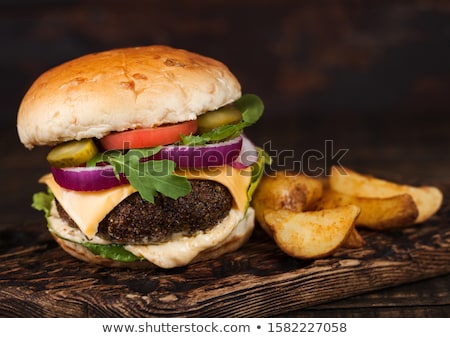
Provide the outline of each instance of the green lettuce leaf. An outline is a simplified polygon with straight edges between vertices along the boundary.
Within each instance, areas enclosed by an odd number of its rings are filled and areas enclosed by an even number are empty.
[[[142,259],[136,256],[124,248],[123,245],[117,244],[112,244],[106,245],[98,244],[87,242],[80,243],[93,253],[98,256],[122,262],[132,262],[142,260]]]
[[[253,195],[264,173],[265,165],[270,165],[272,162],[272,160],[268,154],[261,148],[257,147],[258,155],[258,161],[251,165],[251,173],[252,177],[247,192],[248,204],[250,204]]]
[[[50,214],[51,204],[54,198],[54,197],[50,190],[47,191],[49,192],[40,192],[36,193],[33,195],[32,204],[31,206],[35,209],[39,211],[43,211],[45,213],[45,217],[48,218]]]

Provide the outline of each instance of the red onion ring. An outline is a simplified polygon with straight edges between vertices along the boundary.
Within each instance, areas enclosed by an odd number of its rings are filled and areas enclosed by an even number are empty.
[[[109,165],[105,166],[89,167],[79,167],[59,168],[51,167],[51,171],[55,180],[61,187],[76,191],[97,191],[112,188],[120,185],[130,183],[122,174],[119,181],[114,174],[113,166]]]
[[[232,166],[237,169],[244,169],[258,161],[259,155],[258,151],[255,145],[246,137],[242,135],[242,146],[239,154],[237,158],[232,162]]]
[[[238,156],[241,151],[243,140],[242,136],[239,136],[231,140],[218,143],[196,146],[171,145],[162,147],[160,151],[149,159],[154,160],[159,160],[166,159],[174,161],[179,168],[201,168],[219,166],[226,164],[231,164]]]

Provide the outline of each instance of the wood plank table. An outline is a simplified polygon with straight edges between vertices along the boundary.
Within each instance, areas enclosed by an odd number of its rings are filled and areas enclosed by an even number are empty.
[[[401,160],[395,163],[387,157],[392,151],[378,153],[377,157],[365,165],[375,173],[383,172],[392,177],[401,170],[405,181],[438,185],[444,191],[445,201],[439,213],[425,223],[414,227],[392,232],[361,231],[367,243],[361,249],[340,249],[331,257],[308,261],[293,259],[282,253],[265,233],[258,227],[245,247],[218,259],[170,270],[143,270],[113,269],[89,265],[74,259],[61,250],[48,234],[43,216],[29,208],[32,193],[43,188],[33,182],[46,171],[45,150],[24,151],[20,144],[14,144],[3,156],[0,169],[3,177],[8,177],[2,189],[2,220],[0,224],[0,317],[150,317],[155,316],[174,317],[270,317],[448,317],[450,313],[450,183],[440,174],[448,169],[448,161],[429,163],[434,169],[425,176],[414,176],[419,170],[410,170],[405,174]],[[358,166],[364,157],[355,149],[348,163]],[[273,128],[274,140],[285,141],[283,135]],[[389,167],[373,165],[384,158]],[[360,153],[371,153],[373,149],[363,148]],[[254,139],[263,139],[265,135],[257,134]],[[11,130],[4,138],[15,136]]]
[[[381,1],[377,2],[267,1],[185,1],[172,6],[156,1],[134,1],[133,6],[119,1],[23,1],[3,1],[1,6],[2,46],[0,157],[0,316],[39,317],[74,316],[270,316],[319,317],[450,317],[449,212],[450,162],[449,73],[449,1]],[[263,98],[267,109],[262,120],[247,131],[256,144],[282,152],[286,160],[304,160],[303,155],[329,153],[321,160],[300,164],[324,167],[343,149],[349,150],[341,162],[348,167],[408,183],[438,185],[446,192],[446,200],[440,212],[428,222],[414,228],[388,233],[363,232],[368,244],[359,250],[340,250],[331,257],[313,261],[295,260],[284,255],[261,230],[257,230],[246,246],[219,259],[169,271],[137,271],[101,268],[76,261],[61,250],[49,236],[42,214],[30,208],[32,194],[44,188],[35,182],[49,169],[45,159],[47,149],[25,150],[18,141],[15,129],[15,115],[22,96],[33,80],[46,69],[86,52],[149,43],[166,43],[215,57],[225,62],[241,81],[243,92],[255,92]]]

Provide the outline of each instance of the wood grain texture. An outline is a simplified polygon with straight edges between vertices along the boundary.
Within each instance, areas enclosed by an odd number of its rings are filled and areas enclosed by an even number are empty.
[[[0,254],[0,316],[36,317],[150,317],[154,316],[211,317],[245,317],[272,316],[368,292],[450,273],[450,205],[448,197],[438,214],[424,224],[399,231],[382,233],[366,231],[361,232],[368,243],[361,249],[341,249],[331,257],[310,261],[297,260],[284,255],[260,229],[256,231],[246,246],[236,252],[228,254],[219,259],[170,270],[145,270],[111,269],[88,265],[74,259],[63,252],[43,230],[44,224],[34,224],[24,225],[20,235],[13,226],[3,226],[1,237],[5,239]],[[446,197],[450,192],[450,186],[443,186]]]
[[[448,287],[450,284],[450,274],[421,281],[409,283],[394,287],[359,295],[333,302],[319,305],[294,311],[280,315],[284,317],[382,317],[386,318],[399,317],[433,317],[448,318],[450,315],[450,291]]]

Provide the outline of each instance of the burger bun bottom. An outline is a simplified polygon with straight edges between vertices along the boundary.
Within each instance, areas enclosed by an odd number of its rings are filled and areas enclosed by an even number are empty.
[[[220,245],[207,249],[199,253],[190,263],[208,260],[217,258],[225,254],[236,250],[243,246],[248,240],[253,232],[255,221],[255,217],[254,210],[250,207],[249,207],[245,216],[237,225],[231,233],[225,239]],[[58,236],[51,232],[52,236],[62,249],[72,256],[78,259],[89,263],[108,267],[121,268],[143,269],[160,268],[146,260],[130,262],[123,262],[114,260],[96,255],[81,244],[66,240]]]

